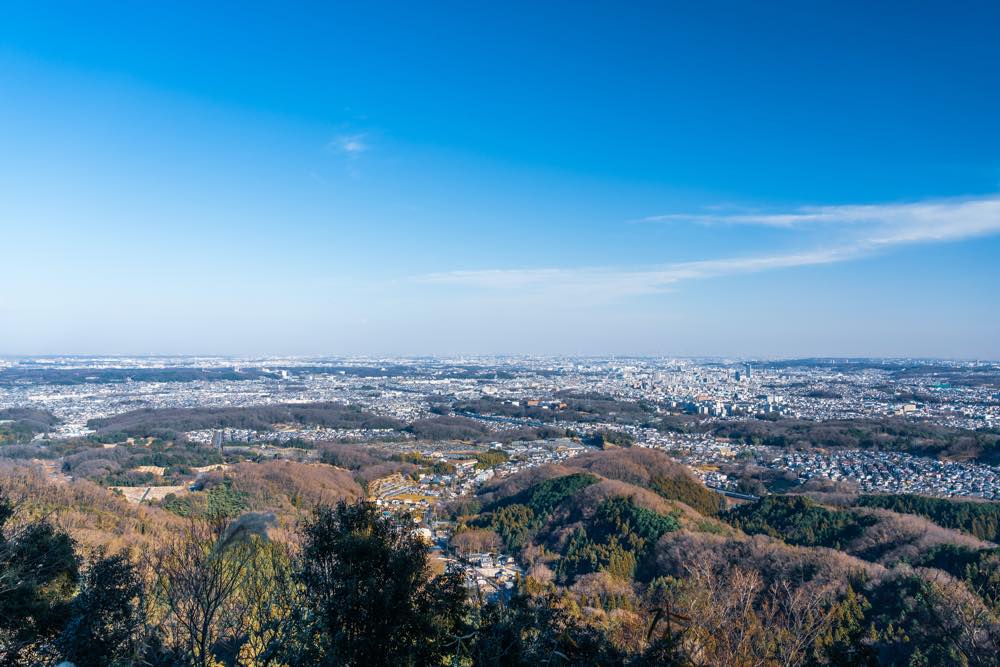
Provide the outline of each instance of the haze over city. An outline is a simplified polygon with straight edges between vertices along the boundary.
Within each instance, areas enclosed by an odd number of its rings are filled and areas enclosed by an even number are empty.
[[[937,6],[779,3],[703,5],[535,3],[427,8],[394,3],[339,8],[320,3],[292,13],[286,7],[188,4],[53,3],[42,13],[30,3],[7,3],[0,13],[0,221],[4,251],[4,289],[0,291],[0,354],[646,354],[781,357],[827,355],[995,359],[1000,357],[1000,91],[997,5],[985,2],[943,13]]]

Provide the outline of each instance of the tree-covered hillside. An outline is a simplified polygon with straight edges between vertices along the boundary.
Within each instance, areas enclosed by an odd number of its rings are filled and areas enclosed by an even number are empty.
[[[861,495],[856,502],[861,506],[882,508],[903,513],[920,515],[939,525],[964,531],[984,540],[1000,542],[1000,503],[964,501],[929,497],[910,494]]]
[[[30,468],[5,466],[0,475],[0,665],[132,665],[359,665],[463,666],[512,665],[747,665],[805,667],[837,665],[996,665],[1000,638],[1000,557],[996,546],[918,516],[846,501],[834,506],[802,496],[772,496],[720,512],[718,503],[703,503],[704,514],[677,497],[699,500],[698,481],[660,452],[619,448],[507,476],[452,504],[454,560],[482,550],[513,555],[525,572],[512,589],[491,600],[469,592],[462,569],[433,567],[429,550],[405,516],[395,517],[362,500],[354,472],[324,464],[243,463],[205,477],[199,488],[153,507],[132,505],[87,482],[54,482]],[[345,450],[361,466],[374,464],[361,451]]]

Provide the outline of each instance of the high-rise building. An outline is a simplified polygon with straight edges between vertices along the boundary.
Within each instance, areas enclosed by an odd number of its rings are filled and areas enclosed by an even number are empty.
[[[752,377],[752,367],[750,362],[746,362],[745,365],[745,376],[747,380],[751,379]]]

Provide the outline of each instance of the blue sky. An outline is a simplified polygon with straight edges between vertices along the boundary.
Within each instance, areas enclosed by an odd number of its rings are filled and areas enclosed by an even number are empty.
[[[0,5],[0,240],[4,267],[0,304],[0,354],[76,353],[390,354],[539,353],[785,356],[862,355],[1000,358],[1000,47],[997,3],[357,3],[361,5],[266,3],[100,3],[10,2]]]

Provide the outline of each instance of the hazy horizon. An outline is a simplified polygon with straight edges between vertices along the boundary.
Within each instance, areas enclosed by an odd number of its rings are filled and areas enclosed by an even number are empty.
[[[61,359],[100,360],[158,360],[184,360],[189,359],[260,362],[265,361],[337,361],[368,362],[382,360],[393,360],[417,362],[426,360],[453,361],[490,359],[561,360],[673,360],[697,362],[741,363],[748,362],[768,363],[777,362],[835,362],[858,363],[866,361],[894,363],[905,362],[934,363],[938,362],[967,364],[976,363],[991,364],[1000,363],[1000,359],[980,357],[967,357],[824,355],[792,356],[742,355],[697,355],[618,353],[569,354],[563,353],[511,353],[497,352],[434,354],[248,354],[209,353],[76,353],[12,354],[0,354],[0,360]]]
[[[825,357],[1000,359],[1000,75],[999,6],[944,12],[932,5],[888,7],[724,3],[710,6],[509,4],[501,7],[372,5],[302,9],[189,4],[131,7],[99,3],[13,4],[0,11],[0,224],[5,269],[0,299],[0,355],[96,354],[453,356],[491,354],[784,358]]]

